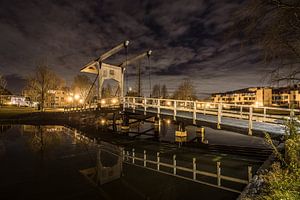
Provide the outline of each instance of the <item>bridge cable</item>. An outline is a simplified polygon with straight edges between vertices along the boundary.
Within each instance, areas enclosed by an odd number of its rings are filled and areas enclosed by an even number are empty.
[[[124,71],[125,75],[126,89],[126,93],[128,93],[128,77],[127,70],[128,56],[128,48],[126,45],[125,50],[125,63],[126,61],[125,66],[125,70]],[[124,90],[123,93],[125,92]],[[122,89],[123,91],[123,88]]]
[[[148,54],[148,63],[149,77],[149,82],[150,94],[150,98],[151,96],[152,91],[150,90],[152,90],[151,85],[151,64],[150,57]]]
[[[84,101],[84,103],[85,103],[89,96],[91,92],[91,91],[95,84],[98,78],[99,74],[100,73],[98,73],[93,83],[90,88],[88,93]]]

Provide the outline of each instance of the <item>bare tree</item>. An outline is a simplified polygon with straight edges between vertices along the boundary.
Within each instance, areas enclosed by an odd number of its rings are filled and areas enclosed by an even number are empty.
[[[44,110],[45,100],[50,89],[51,90],[58,89],[63,85],[63,81],[57,74],[52,71],[47,67],[43,65],[41,66],[36,67],[34,74],[30,76],[27,80],[27,84],[25,88],[29,95],[34,95],[35,98],[40,104],[42,112]]]
[[[173,96],[174,99],[187,100],[195,100],[197,99],[195,89],[192,82],[188,79],[184,79],[180,85],[178,87],[174,93]]]
[[[155,84],[153,87],[151,95],[151,97],[156,98],[160,98],[161,96],[161,89],[159,84]]]
[[[235,19],[239,19],[237,23],[238,27],[238,33],[244,36],[244,42],[247,42],[259,44],[264,50],[265,61],[270,64],[271,63],[276,66],[276,69],[271,72],[269,77],[272,82],[280,82],[285,81],[290,84],[300,81],[300,4],[300,0],[252,0],[246,3],[244,8],[239,11]]]
[[[3,75],[1,73],[0,75],[0,94],[5,91],[7,83]]]
[[[85,100],[86,101],[88,97],[89,93],[93,93],[93,91],[91,89],[92,85],[92,81],[90,80],[88,76],[84,75],[79,75],[75,76],[73,81],[72,88],[74,92],[74,93],[79,94],[80,98]]]
[[[162,85],[161,90],[161,94],[162,98],[167,98],[168,96],[168,91],[166,85],[164,85],[166,84]]]

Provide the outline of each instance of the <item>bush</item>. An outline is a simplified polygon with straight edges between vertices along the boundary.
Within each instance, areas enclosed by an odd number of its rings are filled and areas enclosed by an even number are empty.
[[[300,136],[299,132],[300,128],[299,123],[295,118],[293,118],[286,122],[286,130],[285,139],[284,152],[279,152],[273,143],[271,137],[266,133],[266,139],[268,143],[270,143],[278,160],[277,162],[273,163],[270,169],[261,174],[259,178],[263,183],[261,188],[258,188],[259,192],[258,194],[250,197],[246,197],[245,199],[266,200],[300,200]]]

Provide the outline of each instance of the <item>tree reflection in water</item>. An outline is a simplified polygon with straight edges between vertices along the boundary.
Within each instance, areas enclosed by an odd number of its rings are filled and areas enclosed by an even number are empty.
[[[2,139],[3,135],[4,137],[5,132],[9,130],[12,126],[10,125],[1,125],[0,123],[0,158],[5,154],[6,150],[5,145]]]
[[[61,136],[62,128],[64,127],[58,126],[42,126],[40,125],[36,126],[24,125],[23,128],[23,133],[27,133],[32,134],[28,141],[28,145],[31,150],[36,153],[40,154],[41,162],[43,163],[45,156],[50,155],[46,153],[51,149],[51,150],[57,147],[61,143],[62,139],[62,134]]]

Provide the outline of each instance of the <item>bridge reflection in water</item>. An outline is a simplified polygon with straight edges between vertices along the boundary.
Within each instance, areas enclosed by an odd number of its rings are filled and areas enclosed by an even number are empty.
[[[184,197],[189,197],[189,199],[198,199],[199,195],[204,196],[214,192],[212,199],[235,198],[251,177],[251,173],[255,172],[260,162],[231,159],[217,155],[211,155],[207,152],[195,155],[190,152],[181,152],[175,148],[172,152],[154,152],[158,145],[163,146],[168,144],[147,144],[145,152],[139,145],[134,149],[123,144],[114,144],[103,142],[94,138],[90,138],[81,132],[60,126],[14,126],[0,137],[7,151],[0,157],[7,165],[0,165],[1,171],[7,172],[2,180],[0,190],[6,190],[4,197],[17,198],[18,194],[11,192],[15,190],[13,186],[22,179],[24,190],[21,194],[25,197],[31,197],[36,190],[35,197],[46,195],[50,198],[55,198],[67,195],[68,191],[73,190],[72,196],[90,197],[100,191],[93,190],[87,185],[88,181],[80,181],[79,171],[86,173],[85,169],[94,168],[101,171],[95,171],[99,181],[105,181],[96,183],[100,189],[101,197],[121,197],[125,195],[139,197],[134,199],[142,199],[148,197],[152,199],[160,199],[161,195],[166,196],[167,192],[169,196]],[[27,182],[33,178],[40,184],[36,189],[32,190],[33,182]],[[166,185],[178,187],[175,191],[165,190]],[[45,189],[50,188],[59,191],[54,195]],[[44,158],[40,160],[43,164],[34,162],[39,156]],[[116,188],[124,193],[115,194]],[[18,165],[14,165],[14,159],[18,159]],[[161,184],[152,184],[155,180]],[[152,189],[158,191],[153,194]],[[26,170],[27,175],[22,177]],[[197,190],[189,190],[193,187]],[[77,188],[76,190],[70,188]]]

